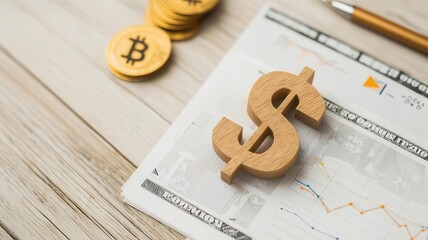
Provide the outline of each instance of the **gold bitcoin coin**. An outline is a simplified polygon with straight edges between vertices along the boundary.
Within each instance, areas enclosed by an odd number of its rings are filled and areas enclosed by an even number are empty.
[[[165,5],[164,0],[155,0],[157,1],[152,0],[150,1],[153,1],[153,5],[156,10],[162,12],[163,14],[164,15],[170,19],[186,22],[194,22],[199,21],[202,16],[202,14],[196,15],[182,15],[175,12],[167,5]]]
[[[107,65],[111,73],[118,78],[126,81],[130,81],[134,82],[135,81],[139,81],[139,79],[135,77],[132,77],[124,75],[118,72],[108,64],[108,63],[107,61]]]
[[[109,67],[119,74],[132,77],[146,75],[154,72],[163,66],[167,61],[170,56],[172,49],[171,40],[166,32],[156,27],[155,26],[134,26],[126,28],[115,35],[110,42],[106,50],[106,58]]]
[[[195,17],[191,17],[183,18],[182,19],[174,17],[174,15],[169,13],[163,9],[159,3],[159,1],[155,1],[151,0],[149,5],[151,5],[152,6],[150,10],[152,12],[162,20],[163,22],[175,25],[194,25],[195,23],[200,21],[200,17],[199,16]]]
[[[122,80],[128,81],[131,82],[135,82],[147,80],[152,77],[154,76],[161,71],[162,68],[154,72],[147,75],[134,77],[129,76],[125,75],[122,74],[118,72],[114,69],[107,63],[107,65],[112,74],[118,78]]]
[[[190,28],[191,28],[197,25],[197,22],[193,22],[182,24],[178,23],[180,22],[171,23],[171,21],[169,21],[163,18],[162,16],[158,15],[156,11],[147,11],[146,16],[152,23],[159,27],[170,30],[184,30]]]
[[[184,15],[197,15],[204,14],[213,9],[220,1],[221,0],[162,0],[164,4],[168,6],[170,10],[179,14]]]
[[[173,41],[177,41],[186,40],[192,37],[198,32],[200,28],[198,24],[197,26],[185,30],[177,31],[170,31],[166,30],[166,32]]]
[[[180,41],[188,39],[193,37],[200,29],[200,25],[195,25],[195,26],[188,29],[182,30],[170,30],[162,28],[169,36],[171,40],[176,41]],[[145,23],[152,26],[156,26],[151,20],[149,16],[148,15],[150,14],[146,14],[145,17]]]

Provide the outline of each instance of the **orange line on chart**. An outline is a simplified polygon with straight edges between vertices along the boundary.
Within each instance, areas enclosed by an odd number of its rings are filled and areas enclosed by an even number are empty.
[[[320,159],[318,156],[314,156],[312,159],[317,166],[319,170],[326,178],[335,183],[339,185],[350,192],[358,195],[358,193],[357,193],[351,189],[341,183],[337,181],[330,175],[326,166],[324,160]],[[374,204],[376,204],[380,205],[380,204],[366,196],[359,196],[362,198]],[[417,224],[405,218],[401,218],[403,219],[414,224],[414,225],[418,225]],[[428,226],[424,226],[423,229],[427,229],[425,230],[428,231]],[[388,211],[391,213],[395,213],[390,210]]]
[[[412,234],[408,225],[398,222],[398,221],[390,212],[386,207],[385,205],[381,205],[377,207],[371,209],[365,210],[363,210],[357,207],[353,202],[349,202],[343,205],[338,206],[331,209],[327,207],[327,206],[323,199],[319,194],[315,192],[309,184],[304,183],[299,180],[295,179],[295,182],[304,186],[300,186],[300,189],[309,193],[321,203],[325,210],[327,214],[345,208],[349,207],[354,209],[360,213],[362,215],[369,212],[377,210],[382,210],[394,223],[398,228],[404,228],[408,234],[410,240],[413,240],[422,233],[427,231],[428,227],[426,226],[421,226],[419,231],[417,232],[413,235]]]

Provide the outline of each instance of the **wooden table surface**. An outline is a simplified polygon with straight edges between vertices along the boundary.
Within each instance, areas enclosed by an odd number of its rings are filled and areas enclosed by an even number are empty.
[[[120,188],[137,167],[212,71],[265,1],[259,0],[223,0],[220,6],[205,19],[200,33],[191,40],[173,43],[173,57],[162,73],[155,78],[144,82],[130,83],[119,80],[110,73],[105,65],[104,52],[107,43],[114,33],[126,26],[142,23],[147,1],[136,0],[0,0],[0,7],[0,195],[0,239],[184,239],[182,235],[124,203],[120,195]],[[316,0],[278,0],[272,2],[281,7],[289,14],[370,54],[406,72],[423,81],[428,82],[428,61],[427,57],[362,28],[355,26],[332,12]],[[428,36],[428,0],[357,0],[357,4]]]

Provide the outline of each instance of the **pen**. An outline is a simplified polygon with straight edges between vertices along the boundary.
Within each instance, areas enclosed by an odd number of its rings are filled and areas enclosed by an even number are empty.
[[[331,8],[341,15],[354,22],[371,29],[412,48],[425,54],[428,54],[428,38],[422,35],[390,21],[361,8],[338,1],[320,0],[329,5],[330,9]]]

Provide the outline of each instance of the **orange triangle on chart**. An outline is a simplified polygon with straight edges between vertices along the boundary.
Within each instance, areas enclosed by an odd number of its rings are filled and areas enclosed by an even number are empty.
[[[367,80],[366,81],[363,86],[365,87],[372,88],[380,88],[380,86],[372,76],[369,76]]]

